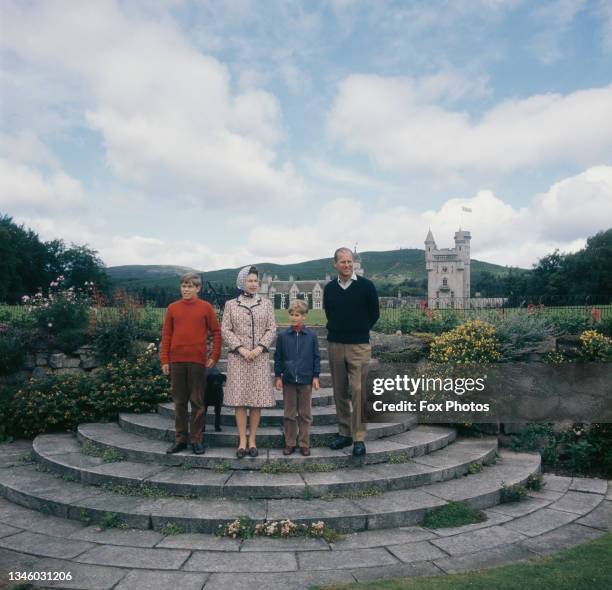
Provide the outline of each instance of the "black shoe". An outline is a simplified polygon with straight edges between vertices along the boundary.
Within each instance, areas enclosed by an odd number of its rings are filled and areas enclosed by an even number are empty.
[[[337,435],[332,441],[329,445],[329,448],[333,450],[338,450],[351,445],[353,441],[351,437],[341,435]]]
[[[205,449],[201,442],[195,442],[197,443],[192,443],[192,449],[194,454],[199,455],[204,454],[205,450]]]
[[[177,453],[186,449],[187,447],[187,443],[181,442],[176,442],[166,449],[166,453],[168,454],[172,454]]]
[[[353,449],[353,455],[354,457],[358,457],[365,456],[366,454],[366,448],[365,443],[360,441],[356,441],[354,444]]]
[[[222,430],[223,429],[219,426],[215,426],[215,432],[221,432]]]

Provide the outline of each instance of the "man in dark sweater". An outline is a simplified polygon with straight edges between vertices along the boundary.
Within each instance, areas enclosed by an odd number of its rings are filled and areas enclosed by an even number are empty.
[[[329,362],[335,401],[339,433],[329,446],[333,449],[339,449],[353,444],[353,455],[357,457],[365,455],[366,451],[365,442],[366,427],[364,418],[366,394],[366,381],[371,355],[371,347],[369,343],[369,331],[379,318],[379,299],[374,284],[366,278],[357,276],[353,270],[353,255],[349,248],[339,248],[334,255],[334,265],[338,273],[338,278],[329,282],[324,288],[323,305],[327,319]]]

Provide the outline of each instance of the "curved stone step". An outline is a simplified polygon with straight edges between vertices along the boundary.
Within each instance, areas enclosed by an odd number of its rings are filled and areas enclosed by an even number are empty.
[[[249,517],[257,521],[289,519],[297,523],[313,523],[321,520],[341,532],[369,530],[413,525],[419,523],[427,511],[456,500],[478,509],[488,508],[498,503],[502,486],[523,483],[541,468],[539,455],[500,451],[501,460],[477,474],[413,489],[387,492],[378,496],[352,500],[344,498],[329,500],[316,499],[244,500],[225,498],[201,498],[193,499],[171,498],[154,499],[124,496],[80,483],[67,481],[39,471],[29,464],[0,470],[0,493],[14,503],[66,518],[78,520],[89,519],[98,520],[111,513],[129,526],[136,528],[159,530],[170,522],[189,532],[212,532],[240,517]]]
[[[155,413],[143,414],[123,414],[119,414],[119,425],[126,431],[142,435],[152,439],[171,441],[175,440],[174,420],[168,418]],[[400,433],[416,424],[416,418],[411,416],[405,422],[369,424],[365,440],[371,440]],[[224,426],[222,432],[216,432],[210,429],[206,430],[204,444],[210,446],[224,446],[237,447],[239,442],[238,432],[235,426]],[[264,426],[259,428],[257,434],[257,442],[259,448],[279,448],[284,446],[284,438],[281,426]],[[327,446],[337,434],[338,430],[336,424],[312,426],[310,432],[311,447]]]
[[[33,442],[33,452],[39,461],[61,475],[68,475],[81,482],[97,485],[107,484],[129,486],[145,484],[168,494],[182,496],[208,496],[250,498],[293,498],[369,494],[401,489],[406,489],[450,479],[468,473],[470,469],[477,470],[494,459],[498,440],[494,437],[483,439],[465,439],[432,453],[402,464],[389,464],[371,465],[325,473],[294,473],[274,474],[243,470],[218,472],[212,470],[192,469],[187,471],[183,468],[124,461],[109,464],[98,458],[80,454],[75,438],[62,435],[42,435]],[[68,451],[61,454],[62,447]]]
[[[417,426],[413,429],[389,437],[368,442],[366,458],[355,459],[352,455],[351,447],[335,451],[324,447],[312,449],[312,453],[308,458],[296,453],[290,456],[283,456],[281,448],[261,449],[257,458],[236,459],[234,447],[209,447],[204,455],[194,455],[189,450],[169,456],[165,452],[169,442],[151,439],[124,430],[115,423],[80,424],[76,435],[82,443],[88,442],[101,449],[110,449],[121,458],[125,458],[132,461],[161,465],[223,470],[258,470],[270,462],[287,471],[326,469],[339,469],[359,465],[366,465],[391,461],[405,461],[410,458],[430,453],[451,443],[456,437],[456,432],[452,429],[436,426]]]
[[[336,414],[335,405],[312,406],[312,415],[313,419],[312,426],[336,424]],[[262,412],[260,424],[262,427],[271,426],[282,427],[284,418],[283,409],[275,408],[266,409]],[[235,426],[235,412],[233,408],[229,407],[222,407],[221,412],[220,421],[221,425]],[[158,415],[174,420],[175,416],[173,402],[158,404]],[[206,419],[207,424],[214,424],[214,409],[209,408]]]

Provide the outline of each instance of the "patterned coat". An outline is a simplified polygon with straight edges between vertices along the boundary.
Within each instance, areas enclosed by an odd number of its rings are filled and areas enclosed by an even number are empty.
[[[225,306],[221,328],[223,340],[228,349],[227,382],[225,388],[224,405],[236,407],[274,407],[276,403],[269,359],[269,349],[276,339],[276,327],[274,310],[271,302],[257,295],[252,298],[242,296],[228,301]],[[248,362],[235,350],[241,346],[250,350],[255,348],[261,344],[265,350],[254,361]]]

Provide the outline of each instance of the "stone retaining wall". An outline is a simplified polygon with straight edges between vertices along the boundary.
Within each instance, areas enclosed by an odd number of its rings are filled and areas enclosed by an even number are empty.
[[[93,346],[84,345],[69,355],[55,350],[41,349],[34,353],[27,354],[22,370],[8,376],[0,377],[0,384],[13,384],[26,381],[31,378],[42,379],[49,375],[73,375],[86,374],[96,370],[100,366],[100,362],[96,358]]]

